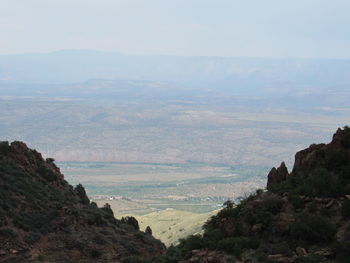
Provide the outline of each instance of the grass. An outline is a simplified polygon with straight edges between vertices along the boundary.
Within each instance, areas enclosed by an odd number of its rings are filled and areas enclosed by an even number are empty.
[[[186,211],[177,210],[173,209],[168,209],[159,211],[140,216],[141,215],[132,215],[138,220],[141,230],[145,230],[147,226],[150,226],[153,232],[153,236],[159,239],[168,246],[172,244],[177,244],[179,239],[184,238],[192,234],[198,233],[202,231],[201,226],[213,215],[217,213],[217,211],[213,211],[208,213],[194,213]]]

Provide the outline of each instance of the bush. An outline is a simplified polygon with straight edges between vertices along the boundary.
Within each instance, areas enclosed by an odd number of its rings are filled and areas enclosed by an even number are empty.
[[[349,159],[346,152],[345,151],[332,149],[330,148],[331,149],[327,149],[325,153],[326,167],[330,170],[337,170],[340,168],[338,167],[346,166],[348,163],[349,165]]]
[[[97,211],[95,211],[89,214],[87,220],[89,225],[103,226],[107,224],[106,223],[103,218],[101,214],[98,213],[98,209]]]
[[[264,197],[262,205],[264,209],[273,214],[280,212],[280,210],[284,202],[283,201],[279,196],[274,194],[267,195],[269,196]]]
[[[19,235],[18,234],[14,229],[6,227],[7,228],[1,228],[0,231],[0,236],[3,236],[9,238],[15,238]]]
[[[102,245],[106,244],[106,241],[102,235],[98,234],[94,237],[94,240],[97,244]]]
[[[145,230],[145,233],[149,235],[152,235],[152,228],[151,230],[150,226],[147,226]]]
[[[11,148],[8,141],[0,141],[0,154],[6,155],[10,150]]]
[[[139,230],[139,225],[137,219],[131,216],[125,216],[127,217],[122,217],[121,222],[124,223],[128,224],[132,226],[137,230]]]
[[[35,232],[30,232],[24,237],[24,241],[28,244],[31,245],[35,243],[39,240],[40,240],[41,237],[40,234],[39,234]]]
[[[83,204],[89,204],[90,202],[90,201],[87,196],[86,193],[85,188],[80,184],[78,184],[74,189],[74,193],[79,197],[79,201]]]
[[[107,203],[101,208],[101,209],[107,213],[109,215],[113,217],[114,217],[114,215],[113,210],[112,210],[110,205]]]
[[[305,206],[304,202],[300,196],[298,195],[294,195],[292,194],[288,196],[289,201],[291,202],[295,209],[303,209]]]
[[[219,241],[217,249],[223,250],[228,253],[234,254],[235,256],[240,257],[240,256],[244,249],[248,249],[250,248],[254,249],[258,248],[259,244],[258,240],[245,237],[230,237],[232,238],[227,238]]]
[[[302,213],[296,221],[291,224],[291,235],[296,239],[298,239],[313,243],[322,243],[332,241],[336,232],[335,226],[326,218],[322,216],[318,215],[314,215],[307,213]]]
[[[192,235],[184,239],[180,239],[179,247],[184,251],[190,251],[196,249],[200,249],[204,247],[204,243],[203,238],[199,235]]]
[[[97,258],[101,256],[102,254],[99,250],[93,249],[90,251],[90,253],[93,258]]]
[[[53,182],[57,180],[58,180],[58,178],[57,174],[56,174],[50,169],[44,165],[42,165],[38,168],[38,172],[46,181],[50,182]]]

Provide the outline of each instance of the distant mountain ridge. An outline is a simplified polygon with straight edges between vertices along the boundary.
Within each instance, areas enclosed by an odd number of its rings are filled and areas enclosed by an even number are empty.
[[[239,88],[250,89],[256,87],[276,87],[284,85],[294,86],[299,85],[317,85],[321,87],[346,84],[350,84],[350,60],[328,59],[306,59],[288,58],[284,59],[262,58],[220,57],[188,57],[166,56],[130,56],[112,52],[103,52],[84,50],[70,50],[49,53],[9,55],[0,55],[0,81],[7,83],[65,83],[80,82],[92,79],[120,79],[166,81],[184,85],[206,88],[215,85],[227,88]]]

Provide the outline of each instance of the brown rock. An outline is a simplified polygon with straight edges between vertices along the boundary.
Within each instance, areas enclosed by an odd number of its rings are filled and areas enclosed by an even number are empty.
[[[282,162],[280,166],[276,169],[275,167],[272,168],[268,175],[267,188],[268,188],[274,185],[279,184],[287,179],[287,178],[289,174],[284,162]]]

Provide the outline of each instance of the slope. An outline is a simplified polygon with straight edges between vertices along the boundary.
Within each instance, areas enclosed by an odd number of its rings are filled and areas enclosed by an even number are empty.
[[[163,244],[151,236],[139,231],[130,220],[118,220],[114,218],[112,210],[107,203],[103,208],[97,208],[96,203],[91,203],[86,195],[84,188],[80,185],[74,188],[66,182],[51,158],[44,160],[39,152],[29,149],[23,142],[14,142],[9,145],[7,142],[0,142],[0,262],[115,262],[128,255],[138,255],[142,257],[162,253],[164,248]]]

